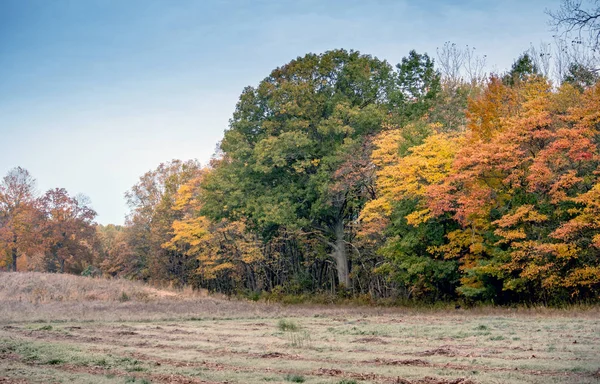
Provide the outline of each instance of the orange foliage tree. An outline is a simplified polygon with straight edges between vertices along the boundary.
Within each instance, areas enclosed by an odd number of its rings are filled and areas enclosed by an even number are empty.
[[[17,272],[17,261],[23,256],[31,256],[42,250],[39,229],[41,223],[35,186],[35,180],[26,169],[18,167],[11,170],[0,182],[0,256],[0,263]]]
[[[43,232],[46,257],[44,261],[47,269],[57,271],[61,273],[68,272],[81,273],[87,264],[91,263],[93,255],[93,249],[96,233],[95,222],[96,212],[90,208],[87,200],[84,196],[71,197],[64,188],[56,188],[46,192],[42,199],[43,211],[45,218]]]
[[[428,207],[434,216],[449,214],[460,224],[460,228],[447,234],[448,243],[435,250],[460,261],[462,273],[460,292],[471,298],[506,300],[525,295],[533,299],[547,300],[558,295],[579,294],[584,285],[588,293],[599,287],[589,277],[592,272],[589,267],[592,260],[580,257],[584,249],[575,242],[564,242],[572,233],[567,229],[584,220],[586,209],[580,206],[589,202],[590,190],[596,181],[598,164],[597,131],[598,113],[593,109],[598,100],[596,87],[580,97],[567,83],[556,93],[544,78],[533,76],[509,89],[492,78],[481,99],[470,103],[469,118],[471,122],[465,145],[458,152],[451,172],[443,183],[431,186],[427,191]],[[565,103],[565,94],[569,95],[569,101]]]

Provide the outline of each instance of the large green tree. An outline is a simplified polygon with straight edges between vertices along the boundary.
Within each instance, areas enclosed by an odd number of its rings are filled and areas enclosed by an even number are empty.
[[[387,119],[394,115],[406,119],[409,115],[423,114],[440,83],[429,58],[414,52],[394,70],[387,62],[353,51],[336,50],[318,54],[308,54],[276,69],[256,87],[247,87],[241,95],[228,130],[220,146],[222,161],[206,180],[207,195],[203,213],[214,219],[245,219],[266,240],[283,227],[300,231],[321,242],[335,262],[339,284],[350,286],[350,270],[351,226],[368,196],[369,172],[354,172],[355,176],[341,183],[340,176],[353,167],[347,153],[359,153],[367,144],[371,136],[381,130]]]

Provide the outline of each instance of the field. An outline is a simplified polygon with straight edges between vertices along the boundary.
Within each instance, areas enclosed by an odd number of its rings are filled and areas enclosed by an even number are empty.
[[[600,383],[600,326],[598,309],[564,311],[544,309],[524,309],[420,310],[397,308],[318,306],[290,306],[229,300],[196,293],[154,289],[130,282],[31,273],[19,274],[0,273],[0,383],[291,383],[463,383]]]

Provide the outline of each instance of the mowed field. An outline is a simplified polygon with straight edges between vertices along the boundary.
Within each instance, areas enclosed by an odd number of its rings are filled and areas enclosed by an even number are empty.
[[[228,300],[195,293],[154,289],[130,282],[30,273],[18,274],[0,273],[0,383],[340,383],[600,383],[600,311],[596,309],[570,311],[531,309],[416,310],[412,309],[326,306],[289,306]]]

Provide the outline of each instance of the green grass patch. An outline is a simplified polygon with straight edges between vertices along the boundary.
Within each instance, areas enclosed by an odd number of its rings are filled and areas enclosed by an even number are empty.
[[[59,365],[64,363],[64,361],[60,359],[51,359],[47,361],[43,364],[52,365]]]
[[[289,374],[285,376],[285,380],[291,382],[297,383],[301,383],[305,382],[305,378],[301,375],[291,374]]]
[[[113,368],[125,370],[131,372],[138,372],[147,371],[147,369],[141,361],[134,359],[108,356],[92,352],[84,351],[73,346],[59,343],[53,343],[33,341],[17,340],[6,338],[0,338],[0,345],[2,345],[2,350],[15,353],[21,356],[24,361],[40,364],[49,365],[59,365],[67,362],[74,365],[81,366],[100,366],[108,369]]]
[[[280,319],[278,323],[278,328],[282,331],[290,331],[294,332],[299,330],[300,326],[295,322],[291,320],[284,319]]]

